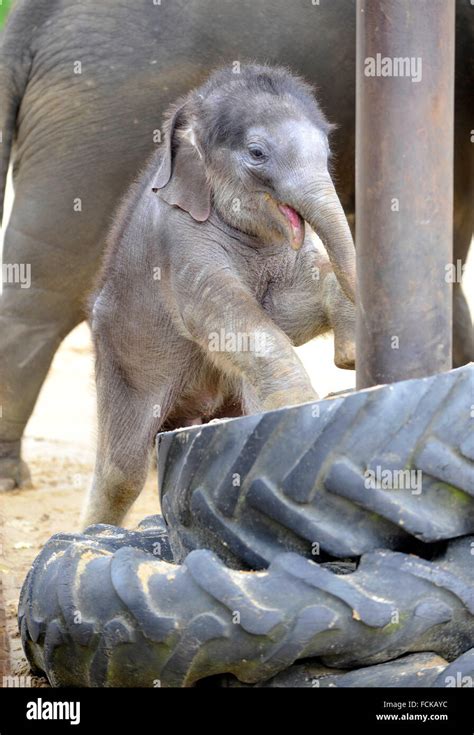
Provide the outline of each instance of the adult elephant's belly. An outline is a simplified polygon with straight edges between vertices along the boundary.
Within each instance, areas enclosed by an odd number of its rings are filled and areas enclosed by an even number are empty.
[[[63,289],[69,272],[74,275],[75,290],[85,293],[94,287],[93,279],[101,258],[115,209],[148,158],[156,148],[162,111],[170,99],[161,98],[149,70],[138,69],[129,80],[115,79],[105,82],[102,71],[107,72],[107,66],[97,68],[91,58],[93,73],[86,75],[88,65],[84,62],[82,75],[68,77],[65,69],[52,70],[48,76],[48,92],[44,94],[44,79],[33,75],[22,104],[19,131],[14,153],[14,180],[17,205],[13,212],[13,225],[22,235],[46,243],[58,255],[57,266],[50,274],[53,281],[56,273],[58,284],[50,283],[51,289]],[[169,97],[174,97],[177,88],[174,83],[170,85]]]

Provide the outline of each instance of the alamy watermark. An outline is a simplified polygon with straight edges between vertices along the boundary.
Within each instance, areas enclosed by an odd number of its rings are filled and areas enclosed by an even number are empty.
[[[455,675],[449,675],[445,677],[445,684],[446,688],[474,688],[474,682],[473,678],[469,675],[464,675],[458,670]]]
[[[80,724],[81,717],[80,712],[80,701],[54,701],[44,700],[41,698],[36,698],[38,699],[27,702],[26,709],[26,718],[29,720],[66,720],[72,725],[76,725]]]
[[[230,332],[222,328],[218,331],[210,332],[208,340],[208,349],[212,352],[243,352],[262,353],[266,350],[267,336],[265,332]]]
[[[367,77],[403,77],[411,79],[412,83],[418,83],[422,81],[422,57],[386,57],[379,53],[374,57],[367,57],[364,61],[364,75]]]
[[[2,283],[9,284],[19,284],[22,289],[28,289],[31,285],[31,264],[17,263],[10,263],[12,264],[3,263],[1,269]]]
[[[466,265],[461,259],[457,259],[456,263],[452,263],[446,264],[445,269],[445,281],[448,283],[462,283],[464,273],[466,269]]]
[[[375,469],[367,469],[364,474],[364,485],[366,489],[377,489],[410,490],[413,495],[420,495],[422,491],[422,470],[399,470],[385,469],[380,466],[376,466]]]
[[[4,675],[2,679],[2,688],[31,688],[36,686],[44,682],[43,678],[29,675]]]

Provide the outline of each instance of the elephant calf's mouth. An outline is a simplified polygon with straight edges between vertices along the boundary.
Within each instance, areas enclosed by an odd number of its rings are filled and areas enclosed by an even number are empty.
[[[299,250],[303,242],[304,236],[304,220],[298,212],[287,204],[278,203],[278,209],[285,217],[289,225],[291,235],[290,242],[292,249]]]

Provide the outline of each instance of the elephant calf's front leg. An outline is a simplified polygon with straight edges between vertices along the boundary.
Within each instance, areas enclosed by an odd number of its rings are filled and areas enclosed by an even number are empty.
[[[294,345],[299,346],[308,342],[316,337],[332,330],[334,334],[334,362],[338,368],[355,369],[355,323],[356,313],[355,306],[342,291],[326,254],[316,250],[310,250],[301,254],[290,281],[283,285],[274,286],[267,295],[264,306],[273,320],[290,338]]]
[[[249,388],[253,398],[252,410],[268,410],[319,399],[307,374],[290,341],[252,296],[244,290],[238,282],[232,281],[224,289],[221,282],[218,294],[225,294],[220,298],[215,292],[211,303],[206,305],[206,310],[190,310],[182,317],[187,331],[217,367],[230,375],[238,375]]]

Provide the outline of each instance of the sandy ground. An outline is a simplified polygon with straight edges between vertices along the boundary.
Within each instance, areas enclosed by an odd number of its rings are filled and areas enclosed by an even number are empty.
[[[93,375],[93,360],[88,327],[84,323],[71,333],[57,352],[33,415],[27,427],[24,444],[24,455],[32,473],[33,485],[31,489],[13,491],[0,496],[0,573],[2,579],[6,613],[6,630],[11,661],[0,675],[11,673],[27,675],[28,668],[22,652],[16,624],[16,614],[19,591],[29,567],[45,542],[55,532],[77,530],[80,511],[92,475],[95,449],[95,399]],[[298,350],[318,392],[322,397],[328,393],[354,387],[355,377],[354,372],[338,370],[333,363],[333,338],[324,338],[315,341]],[[133,526],[144,516],[159,512],[156,473],[152,472],[144,490],[127,519],[126,526]],[[471,305],[474,314],[474,258],[471,258],[466,279],[466,288],[473,298]]]

